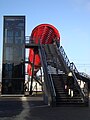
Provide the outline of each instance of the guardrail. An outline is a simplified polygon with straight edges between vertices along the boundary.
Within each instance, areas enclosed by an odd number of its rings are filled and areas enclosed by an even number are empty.
[[[68,67],[70,67],[70,65],[71,65],[69,60],[62,46],[60,48],[61,55],[62,55],[65,62]]]
[[[41,55],[43,59],[42,60],[44,65],[44,69],[43,67],[45,76],[47,78],[46,81],[45,81],[48,87],[48,90],[50,90],[49,93],[50,97],[49,95],[50,98],[49,103],[50,101],[51,105],[55,104],[56,102],[56,94],[53,82],[51,75],[48,74],[47,64],[46,57],[44,49],[42,45],[40,45],[40,49]],[[53,103],[54,104],[52,104],[52,103]]]
[[[85,87],[82,89],[81,90],[79,83],[78,85],[78,80],[75,74],[78,73],[80,75],[80,74],[77,69],[74,63],[72,62],[71,64],[62,46],[60,47],[60,51],[65,62],[68,67],[71,71],[74,77],[74,82],[76,85],[78,89],[83,97],[83,100],[86,102],[88,102],[88,89],[86,84]],[[82,78],[80,77],[81,79],[79,80],[82,80]]]
[[[79,72],[79,74],[86,78],[90,80],[90,76],[83,72]]]
[[[35,41],[38,40],[38,44],[37,42],[38,45],[40,41],[40,38],[33,37],[33,38],[30,36],[25,36],[25,44],[30,44],[28,43],[32,44],[30,43],[35,44]]]

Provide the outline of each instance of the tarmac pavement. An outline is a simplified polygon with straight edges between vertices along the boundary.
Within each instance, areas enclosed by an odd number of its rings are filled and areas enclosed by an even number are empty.
[[[88,107],[52,107],[48,106],[43,103],[43,99],[40,97],[35,98],[37,97],[0,97],[0,120],[51,120],[49,119],[54,120],[90,120],[90,106]]]

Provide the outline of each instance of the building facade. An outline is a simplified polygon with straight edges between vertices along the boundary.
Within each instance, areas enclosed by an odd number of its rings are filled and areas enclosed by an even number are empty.
[[[22,94],[24,93],[24,89],[25,73],[25,67],[24,63],[25,59],[25,16],[4,16],[3,21],[4,25],[3,23],[3,51],[2,74],[2,94]]]

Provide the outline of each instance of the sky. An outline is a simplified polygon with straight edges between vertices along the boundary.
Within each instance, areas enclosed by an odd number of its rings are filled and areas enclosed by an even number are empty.
[[[33,28],[42,23],[46,23],[54,25],[58,30],[60,34],[60,45],[62,45],[70,61],[70,62],[74,62],[79,72],[85,72],[90,75],[90,54],[89,56],[90,50],[90,0],[14,0],[16,1],[10,0],[0,0],[0,62],[2,61],[2,57],[3,35],[3,16],[6,15],[25,15],[26,17],[26,36],[30,36],[31,32],[33,29]]]

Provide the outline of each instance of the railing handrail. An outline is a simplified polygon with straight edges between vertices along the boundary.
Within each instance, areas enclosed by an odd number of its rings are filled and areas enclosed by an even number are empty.
[[[42,42],[40,37],[35,37],[29,36],[25,36],[25,42],[26,44],[30,43],[35,44],[40,44],[40,42]]]
[[[65,62],[66,62],[66,66],[67,64],[69,68],[70,66],[70,62],[62,46],[60,46],[60,49],[59,49],[63,57]]]
[[[62,55],[64,58],[64,60],[68,60],[66,61],[67,65],[69,64],[68,68],[69,66],[70,68],[70,69],[74,71],[76,73],[78,73],[83,76],[90,79],[90,76],[83,72],[79,72],[76,67],[74,63],[72,62],[71,64],[70,62],[62,46],[60,47],[60,51]],[[67,64],[67,62],[68,62],[68,63]]]
[[[80,75],[87,78],[88,79],[90,79],[90,76],[87,74],[83,72],[79,72]]]
[[[37,38],[33,37],[33,38],[30,36],[25,36],[25,42],[26,44],[31,43],[35,43],[35,41],[33,41]]]
[[[74,71],[72,70],[73,75],[75,79],[75,82],[76,86],[77,84],[78,86],[79,89],[78,89],[83,97],[84,100],[85,98],[85,94],[81,88],[80,87],[78,83],[79,82],[76,82],[77,81],[79,80],[77,78]]]
[[[53,82],[51,75],[50,73],[50,78],[52,85],[53,90],[54,92],[54,96],[56,96],[56,94]],[[45,52],[44,51],[44,56],[45,60],[44,58],[45,62],[46,66],[48,65],[47,64]],[[46,68],[47,68],[47,67],[46,67]]]
[[[70,63],[70,69],[72,69],[75,73],[79,73],[74,63],[72,63],[74,62]]]
[[[60,51],[63,57],[65,62],[66,62],[66,64],[70,69],[70,70],[72,73],[74,77],[74,81],[77,86],[78,86],[79,90],[82,95],[84,100],[85,100],[85,92],[84,94],[83,90],[81,90],[80,86],[79,86],[77,77],[76,77],[75,73],[79,73],[74,63],[72,62],[71,64],[62,46],[60,47]]]
[[[56,97],[56,94],[53,82],[51,75],[48,74],[47,64],[45,52],[43,49],[42,45],[40,45],[42,54],[43,54],[43,59],[44,57],[43,61],[45,66],[44,66],[47,73],[47,76],[50,87],[51,96],[52,96],[55,101]]]

